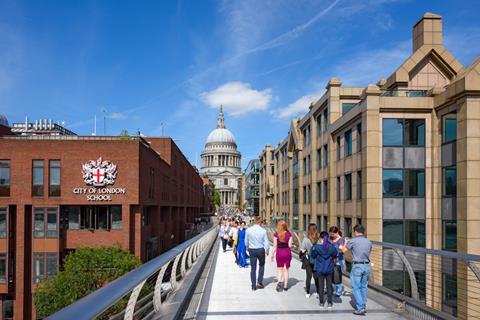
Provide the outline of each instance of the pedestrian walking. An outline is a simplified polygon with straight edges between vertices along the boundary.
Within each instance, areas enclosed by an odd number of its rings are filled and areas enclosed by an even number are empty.
[[[241,267],[246,267],[248,264],[248,255],[246,251],[245,241],[246,231],[247,230],[246,225],[244,221],[240,222],[240,227],[238,231],[237,241],[237,245],[236,249],[237,253],[237,257],[238,265]]]
[[[339,272],[339,281],[337,284],[334,278],[334,295],[339,298],[344,292],[344,287],[341,280],[341,275],[345,270],[346,266],[344,256],[339,247],[345,245],[345,240],[342,236],[342,233],[337,226],[333,226],[329,228],[330,242],[334,245],[337,250],[338,254],[335,261],[335,266],[334,275]]]
[[[339,247],[343,254],[350,249],[352,256],[352,269],[350,273],[351,284],[355,301],[355,310],[353,313],[356,315],[365,315],[366,311],[368,281],[371,269],[370,266],[370,255],[372,248],[372,243],[365,237],[365,228],[361,225],[358,224],[353,228],[354,238],[345,240],[345,245]]]
[[[333,292],[332,281],[334,269],[334,261],[337,255],[337,250],[334,245],[329,242],[329,234],[325,231],[320,232],[320,242],[313,246],[311,254],[313,259],[315,259],[314,269],[315,275],[318,279],[320,287],[319,292],[319,297],[320,307],[324,308],[324,289],[326,285],[328,306],[327,304],[328,309],[332,309],[333,305]]]
[[[303,240],[300,246],[300,256],[302,263],[302,269],[305,269],[306,275],[306,281],[305,285],[306,295],[307,300],[311,296],[310,291],[312,276],[315,283],[316,294],[317,298],[319,293],[319,287],[318,278],[313,276],[314,260],[311,255],[311,250],[314,245],[318,243],[319,237],[316,224],[309,224],[307,235]]]
[[[264,288],[263,281],[266,255],[268,255],[270,245],[268,240],[267,233],[265,229],[261,227],[263,221],[261,217],[257,217],[255,225],[247,229],[245,239],[245,245],[250,256],[250,260],[251,268],[250,272],[251,280],[251,287],[253,291]],[[258,278],[257,277],[257,260],[259,265]]]
[[[223,250],[223,252],[226,252],[228,240],[229,238],[228,234],[229,232],[229,228],[227,220],[223,220],[221,227],[220,225],[219,233],[219,237],[221,241]]]
[[[277,285],[276,290],[279,292],[283,290],[287,292],[288,288],[289,270],[292,257],[291,247],[293,247],[293,243],[292,236],[288,229],[286,222],[282,220],[277,223],[277,230],[274,235],[274,240],[271,260],[273,261],[276,257],[277,271]]]
[[[236,265],[237,264],[238,264],[237,252],[237,248],[236,247],[237,243],[238,225],[236,220],[232,221],[231,227],[229,233],[229,246],[232,247],[232,251],[234,255]]]

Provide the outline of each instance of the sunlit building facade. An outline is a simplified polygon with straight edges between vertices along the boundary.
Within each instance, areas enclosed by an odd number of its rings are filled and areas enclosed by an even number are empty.
[[[272,147],[268,146],[261,153],[261,187],[260,212],[267,219],[287,219],[291,228],[305,230],[309,223],[316,223],[320,230],[326,230],[331,226],[338,225],[346,236],[351,236],[353,226],[358,223],[366,225],[369,239],[391,243],[474,254],[480,254],[480,228],[475,227],[479,220],[478,207],[480,203],[480,130],[480,57],[466,68],[442,45],[442,17],[427,12],[413,27],[412,54],[387,79],[361,87],[346,87],[336,78],[331,78],[322,97],[305,108],[308,113],[292,121],[288,134],[273,150],[273,170],[266,164]],[[420,296],[427,304],[464,319],[472,316],[467,314],[467,302],[478,298],[474,289],[461,280],[473,275],[469,269],[440,261],[434,276],[426,277],[426,269],[433,269],[432,262],[424,258],[422,263],[415,264],[415,273]],[[410,294],[407,272],[384,256],[381,276],[384,286],[406,295]]]

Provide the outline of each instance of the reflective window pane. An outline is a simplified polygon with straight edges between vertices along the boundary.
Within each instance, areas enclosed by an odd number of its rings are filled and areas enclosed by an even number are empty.
[[[444,221],[442,222],[443,226],[443,239],[442,248],[443,250],[452,251],[456,251],[457,249],[457,225],[456,221],[452,220],[453,221]]]
[[[4,254],[0,254],[0,283],[6,283],[7,277],[7,258],[6,254],[2,253]]]
[[[34,253],[33,256],[33,261],[34,277],[34,281],[35,283],[39,283],[44,276],[45,274],[44,254],[42,253]]]
[[[356,103],[342,103],[342,114],[345,114],[356,106]]]
[[[457,180],[456,167],[446,167],[448,168],[444,168],[443,179],[443,195],[446,196],[456,196],[457,182]]]
[[[56,274],[58,266],[58,258],[57,254],[53,253],[47,253],[46,256],[46,276],[52,276]]]
[[[350,130],[346,132],[345,131],[344,142],[344,152],[345,156],[348,156],[352,154],[352,131]]]
[[[384,220],[383,223],[383,241],[389,243],[403,244],[403,221],[401,220]]]
[[[40,238],[45,237],[45,222],[44,220],[45,216],[44,209],[42,208],[37,208],[35,209],[34,218],[34,237],[38,237]]]
[[[5,208],[0,208],[0,238],[6,238],[7,236],[7,209]]]
[[[403,170],[395,170],[383,169],[383,197],[399,197],[403,196]]]
[[[451,142],[456,140],[457,132],[457,123],[456,114],[448,114],[443,117],[443,132],[442,136],[443,138],[443,142],[446,143]]]
[[[424,170],[405,170],[405,188],[406,188],[405,192],[405,196],[412,197],[425,197],[425,174]]]
[[[57,210],[54,208],[50,209],[47,209],[47,237],[49,238],[53,238],[57,237]]]
[[[412,246],[425,247],[425,222],[423,221],[409,220],[405,220],[405,245]]]
[[[383,129],[382,127],[383,135],[383,146],[398,146],[403,145],[403,119],[383,119]]]
[[[412,146],[425,146],[425,119],[405,119],[405,145]]]
[[[344,184],[345,200],[351,200],[351,189],[352,191],[351,184],[351,174],[347,174],[349,175],[345,175],[344,179]]]

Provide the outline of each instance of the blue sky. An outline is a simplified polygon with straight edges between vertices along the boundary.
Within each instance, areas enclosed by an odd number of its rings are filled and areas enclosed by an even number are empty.
[[[286,135],[292,118],[307,111],[311,100],[321,95],[329,78],[337,77],[346,85],[365,85],[386,77],[411,54],[411,34],[413,25],[427,10],[443,16],[444,43],[466,67],[480,52],[480,1],[447,1],[329,0],[307,1],[300,0],[118,1],[20,1],[1,0],[0,5],[0,110],[11,122],[23,122],[27,114],[30,119],[51,118],[55,121],[65,121],[65,126],[79,134],[92,134],[95,114],[98,120],[97,133],[102,134],[102,108],[107,109],[107,134],[117,135],[123,128],[134,134],[138,129],[145,135],[161,135],[163,125],[165,134],[173,137],[194,165],[209,133],[215,127],[219,104],[223,102],[226,113],[226,126],[235,134],[244,165],[258,154],[266,143],[275,145]]]

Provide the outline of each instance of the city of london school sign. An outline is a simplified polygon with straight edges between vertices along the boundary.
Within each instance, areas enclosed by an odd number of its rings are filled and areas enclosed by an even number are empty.
[[[118,170],[117,165],[110,161],[104,160],[101,157],[96,160],[90,160],[83,164],[81,172],[83,176],[83,180],[87,187],[76,187],[72,190],[74,194],[85,195],[87,201],[112,201],[112,195],[117,194],[125,194],[126,192],[125,188],[108,187],[113,186],[117,178]]]

